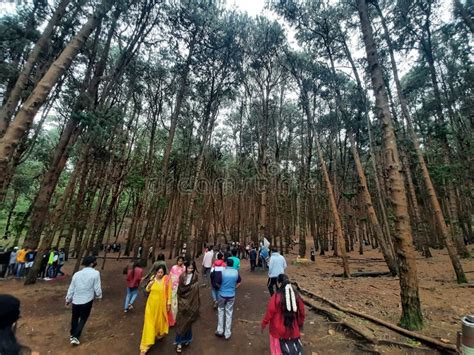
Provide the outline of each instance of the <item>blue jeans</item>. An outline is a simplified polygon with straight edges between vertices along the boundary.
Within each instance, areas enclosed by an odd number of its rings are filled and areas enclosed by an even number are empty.
[[[19,262],[21,263],[17,263],[16,277],[18,278],[23,276],[23,272],[25,264],[26,263]]]
[[[176,335],[175,341],[176,345],[187,345],[192,342],[192,329],[190,328],[187,332],[181,335],[177,334]]]
[[[128,309],[128,306],[133,304],[136,299],[138,295],[138,288],[127,288],[127,293],[125,299],[124,309]]]

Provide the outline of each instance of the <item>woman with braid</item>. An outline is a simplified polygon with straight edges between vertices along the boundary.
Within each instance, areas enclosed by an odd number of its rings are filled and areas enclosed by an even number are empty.
[[[303,347],[300,338],[300,329],[303,327],[305,315],[304,303],[299,295],[294,289],[289,280],[287,275],[281,273],[277,279],[277,291],[272,296],[268,304],[267,310],[261,325],[263,331],[269,324],[270,342],[270,350],[272,355],[303,355]]]

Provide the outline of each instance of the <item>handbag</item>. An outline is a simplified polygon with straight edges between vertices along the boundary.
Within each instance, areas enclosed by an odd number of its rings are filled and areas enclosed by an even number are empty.
[[[283,355],[304,355],[304,351],[302,343],[299,337],[295,339],[280,339],[280,345],[281,351]]]

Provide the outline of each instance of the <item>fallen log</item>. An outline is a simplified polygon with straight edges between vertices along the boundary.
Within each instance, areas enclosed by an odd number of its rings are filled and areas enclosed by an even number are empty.
[[[112,259],[121,260],[129,260],[138,259],[132,256],[121,256],[117,257],[115,256],[111,256],[109,253],[106,258],[108,260]],[[106,257],[102,256],[95,256],[97,260],[98,259],[103,259]],[[77,259],[77,257],[69,257],[69,259]]]
[[[398,326],[364,313],[344,307],[322,296],[314,294],[309,291],[302,288],[295,282],[294,284],[302,294],[308,297],[313,298],[326,303],[330,305],[336,309],[346,313],[352,314],[359,317],[369,320],[375,323],[383,326],[405,336],[415,339],[430,346],[443,351],[453,353],[457,353],[457,347],[453,344],[446,344],[431,337],[411,331],[405,329]]]
[[[374,277],[387,276],[391,276],[391,273],[389,272],[368,271],[366,272],[357,272],[351,273],[351,277]],[[342,272],[341,274],[334,274],[331,276],[336,277],[341,277],[343,276]]]
[[[367,341],[372,344],[377,344],[377,340],[370,331],[359,326],[348,320],[344,319],[329,308],[317,305],[315,303],[308,299],[308,297],[302,294],[302,298],[305,304],[311,308],[321,313],[325,314],[328,318],[349,329],[363,338]]]
[[[364,339],[368,342],[373,345],[381,345],[402,347],[407,348],[420,350],[424,349],[429,350],[428,348],[421,347],[401,342],[385,339],[379,339],[372,333],[370,329],[364,326],[359,325],[346,318],[342,318],[341,316],[337,314],[329,308],[317,305],[309,300],[307,296],[302,295],[303,301],[306,305],[312,309],[324,314],[330,319],[336,323],[348,329]],[[374,349],[370,349],[370,352],[380,353]]]

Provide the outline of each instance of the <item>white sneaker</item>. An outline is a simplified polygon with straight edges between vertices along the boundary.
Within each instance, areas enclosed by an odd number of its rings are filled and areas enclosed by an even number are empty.
[[[70,343],[74,345],[80,345],[80,341],[75,337],[71,337],[71,339]]]

